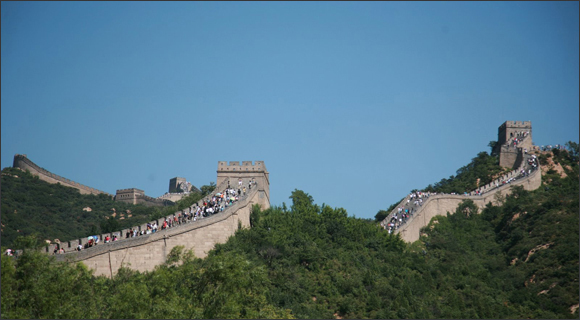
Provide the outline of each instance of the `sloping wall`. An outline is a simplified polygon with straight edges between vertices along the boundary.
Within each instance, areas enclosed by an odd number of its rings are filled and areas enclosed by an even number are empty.
[[[489,203],[497,205],[495,200],[498,193],[504,196],[511,192],[511,187],[519,185],[523,186],[525,190],[534,190],[541,186],[541,170],[536,170],[524,179],[517,180],[511,183],[479,196],[450,195],[446,194],[432,196],[428,198],[410,220],[399,229],[397,231],[406,242],[413,242],[419,239],[421,228],[427,226],[433,217],[440,215],[445,215],[449,212],[453,214],[458,205],[464,200],[468,199],[472,200],[481,210]]]
[[[89,187],[68,179],[52,173],[45,169],[40,167],[27,158],[26,155],[17,154],[14,156],[13,167],[18,168],[24,171],[28,170],[32,174],[39,177],[42,180],[52,184],[59,183],[68,187],[75,188],[79,190],[81,194],[106,194],[112,196],[114,196],[106,192]]]
[[[233,235],[239,227],[246,228],[250,226],[250,213],[253,205],[259,202],[259,188],[254,188],[243,198],[222,212],[199,220],[154,233],[108,243],[102,243],[89,249],[78,252],[74,251],[65,254],[55,255],[57,261],[81,261],[95,271],[95,275],[103,275],[112,277],[122,265],[138,271],[151,271],[158,265],[164,263],[172,248],[178,245],[183,245],[186,250],[192,249],[197,257],[203,258],[218,243],[225,243],[229,237]]]

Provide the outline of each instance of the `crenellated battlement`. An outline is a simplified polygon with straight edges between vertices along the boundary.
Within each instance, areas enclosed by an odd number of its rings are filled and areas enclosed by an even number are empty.
[[[499,127],[500,129],[509,127],[512,128],[527,128],[531,129],[531,121],[506,121]]]
[[[229,186],[238,187],[240,180],[243,186],[248,186],[249,181],[255,181],[257,184],[260,191],[259,198],[263,208],[269,208],[269,174],[266,168],[264,161],[242,161],[241,163],[238,161],[218,161],[217,176],[217,185],[224,183]]]
[[[168,199],[161,199],[155,198],[145,195],[145,191],[140,189],[134,188],[128,188],[126,189],[120,189],[116,191],[115,200],[116,201],[124,202],[134,204],[143,204],[147,206],[167,206],[172,205],[175,203]]]
[[[239,161],[229,161],[229,163],[225,161],[218,161],[218,171],[232,171],[263,172],[267,172],[264,161],[255,161],[253,164],[252,161],[241,161],[241,165]]]
[[[135,188],[128,188],[126,189],[120,189],[116,190],[117,195],[118,194],[121,193],[126,193],[131,192],[140,193],[144,194],[144,190],[139,189]]]

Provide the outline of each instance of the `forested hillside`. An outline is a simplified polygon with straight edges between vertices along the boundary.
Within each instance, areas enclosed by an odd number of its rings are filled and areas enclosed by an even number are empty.
[[[194,193],[174,206],[166,207],[149,207],[114,201],[112,197],[104,194],[96,195],[83,195],[76,189],[57,184],[50,184],[27,172],[14,168],[6,168],[2,170],[1,183],[1,236],[2,246],[12,247],[15,239],[19,236],[37,234],[40,238],[53,241],[57,238],[61,241],[67,241],[108,232],[116,231],[145,223],[153,219],[168,215],[198,200],[202,196]],[[211,192],[212,186],[203,186],[202,191]]]
[[[2,255],[2,318],[19,318],[302,318],[578,318],[579,208],[579,182],[577,147],[572,153],[561,151],[543,157],[543,186],[533,192],[517,188],[497,206],[488,205],[481,213],[471,202],[463,202],[452,215],[436,217],[424,230],[425,236],[413,244],[404,243],[397,235],[390,235],[373,222],[348,216],[344,209],[317,205],[312,197],[300,190],[292,191],[290,209],[285,204],[262,211],[255,207],[251,217],[252,228],[239,230],[226,244],[218,245],[203,261],[176,247],[165,264],[146,274],[123,268],[113,279],[94,277],[84,266],[49,263],[50,257],[28,249],[19,259]],[[33,246],[34,239],[28,237],[28,245]]]

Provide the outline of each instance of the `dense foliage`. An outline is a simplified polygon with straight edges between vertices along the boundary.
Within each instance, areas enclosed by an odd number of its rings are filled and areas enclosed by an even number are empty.
[[[358,318],[578,318],[579,207],[578,158],[565,151],[551,156],[565,169],[566,177],[551,169],[544,175],[542,187],[534,192],[515,187],[511,196],[502,199],[503,205],[486,207],[479,215],[473,202],[466,201],[451,215],[437,217],[422,231],[426,234],[413,244],[406,244],[398,236],[390,235],[373,222],[349,217],[344,209],[316,205],[310,195],[298,189],[291,193],[292,207],[275,207],[262,211],[255,207],[251,216],[252,228],[239,230],[227,243],[216,246],[205,259],[198,259],[181,247],[174,247],[165,264],[145,274],[122,268],[113,279],[95,277],[82,265],[62,265],[47,262],[52,258],[29,250],[17,259],[2,255],[2,317],[19,318],[331,318],[339,317]]]
[[[145,223],[153,219],[164,217],[189,206],[199,200],[204,194],[192,193],[172,206],[164,207],[149,207],[142,205],[134,205],[118,201],[114,201],[112,197],[104,194],[96,195],[82,195],[77,189],[57,184],[50,184],[29,173],[15,168],[6,168],[2,170],[1,183],[1,219],[2,223],[1,232],[2,246],[12,247],[15,239],[19,236],[26,236],[34,233],[40,235],[43,239],[67,241],[87,236],[116,231]],[[201,188],[206,192],[211,192],[215,187],[214,183]]]

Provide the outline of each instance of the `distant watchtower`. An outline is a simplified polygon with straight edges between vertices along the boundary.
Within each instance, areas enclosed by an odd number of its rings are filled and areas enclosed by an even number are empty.
[[[265,166],[264,161],[255,161],[253,165],[251,161],[242,161],[242,165],[237,161],[230,161],[229,164],[224,161],[218,161],[217,178],[216,185],[220,185],[222,182],[229,181],[229,185],[233,188],[238,189],[238,181],[242,179],[242,185],[247,188],[249,181],[255,181],[259,192],[258,197],[258,203],[261,205],[262,209],[266,209],[270,207],[269,192],[269,174]]]
[[[130,188],[126,189],[122,189],[116,190],[115,201],[125,202],[128,203],[133,204],[137,204],[139,196],[143,196],[144,195],[144,191],[140,189],[133,188]]]
[[[500,165],[504,167],[509,167],[514,168],[518,167],[521,160],[519,154],[519,149],[526,149],[531,150],[533,145],[532,140],[532,127],[530,121],[505,121],[498,129],[498,141],[492,152],[495,155],[499,155]],[[514,139],[518,139],[517,145],[514,145]]]
[[[177,190],[181,188],[182,183],[185,183],[187,179],[179,177],[175,177],[175,178],[170,179],[169,188],[169,193],[176,193],[179,191]],[[188,190],[181,190],[182,192],[186,191],[190,191]]]

